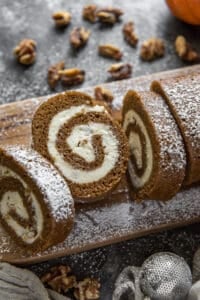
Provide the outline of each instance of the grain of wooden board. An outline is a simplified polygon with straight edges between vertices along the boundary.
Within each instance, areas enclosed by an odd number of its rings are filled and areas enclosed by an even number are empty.
[[[76,212],[75,223],[71,233],[64,242],[52,247],[41,253],[35,254],[31,256],[15,244],[5,231],[0,226],[0,260],[23,264],[30,264],[47,260],[95,248],[148,234],[154,232],[165,229],[173,228],[200,221],[200,186],[196,185],[186,190],[182,190],[172,199],[165,203],[152,200],[145,200],[139,203],[133,200],[130,195],[130,188],[125,177],[115,191],[101,203],[82,205],[76,205]],[[31,122],[33,114],[38,105],[49,97],[35,98],[0,106],[0,140],[1,146],[13,144],[17,144],[31,146]],[[121,81],[102,84],[113,92],[115,99],[113,103],[113,115],[118,118],[120,114],[120,109],[123,97],[129,89],[148,90],[151,80],[156,79],[177,76],[194,72],[200,72],[200,65],[179,69]],[[88,88],[81,90],[93,96],[93,88]]]

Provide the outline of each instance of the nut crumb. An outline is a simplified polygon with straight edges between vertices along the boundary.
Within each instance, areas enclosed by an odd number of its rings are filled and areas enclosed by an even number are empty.
[[[64,27],[68,25],[70,23],[71,19],[71,14],[67,11],[59,11],[55,12],[52,16],[53,20],[54,18],[55,24],[58,27]]]
[[[111,65],[109,69],[108,70],[108,71],[111,75],[113,79],[117,80],[126,79],[130,77],[131,77],[132,71],[132,66],[130,64],[126,63],[117,63],[119,64],[115,64]]]
[[[98,87],[95,87],[94,91],[95,97],[95,99],[100,101],[104,101],[110,104],[111,104],[112,100],[113,102],[114,97],[111,91],[100,86],[96,86]]]
[[[195,51],[192,47],[187,41],[185,37],[180,35],[179,37],[178,35],[175,41],[175,48],[176,52],[181,59],[188,62],[196,62],[200,61],[200,54]]]
[[[60,76],[59,71],[64,69],[65,64],[64,61],[61,61],[49,67],[48,72],[48,82],[49,86],[53,89],[55,88],[60,78]]]
[[[123,32],[124,38],[127,42],[129,44],[134,47],[135,47],[138,41],[138,37],[135,32],[134,29],[134,23],[132,22],[128,22],[124,24],[123,28]]]
[[[122,54],[121,50],[117,47],[111,44],[103,44],[105,45],[100,45],[98,49],[99,53],[99,55],[106,57],[112,58],[117,60],[121,60],[123,54]]]
[[[141,49],[140,55],[142,59],[146,61],[150,61],[163,56],[164,55],[165,49],[164,41],[158,38],[151,38],[143,42]]]
[[[90,31],[86,29],[83,27],[75,27],[72,31],[70,35],[70,42],[73,47],[77,49],[83,46],[87,43],[88,40],[90,35]]]
[[[74,293],[74,295],[77,300],[98,300],[100,296],[100,284],[98,280],[89,278],[85,278],[84,280],[79,282],[76,287]]]
[[[19,44],[14,48],[13,52],[17,58],[20,63],[26,65],[30,65],[34,63],[35,62],[36,54],[36,43],[34,40],[30,39],[22,39]]]
[[[82,14],[82,17],[86,20],[92,23],[94,23],[96,21],[97,17],[96,15],[97,7],[96,5],[86,5],[88,6],[84,6]]]
[[[123,15],[123,11],[120,9],[112,7],[104,7],[106,8],[102,8],[98,9],[97,13],[96,14],[97,17],[99,22],[110,24],[113,24],[119,21],[120,16]]]
[[[50,287],[55,291],[59,293],[63,292],[66,293],[69,289],[73,288],[77,285],[76,278],[74,275],[71,275],[71,269],[69,266],[59,265],[61,266],[56,266],[51,268],[49,272],[45,273],[41,278],[41,281],[45,284]]]
[[[67,69],[61,70],[57,73],[61,76],[60,78],[63,85],[69,86],[81,84],[84,81],[85,77],[85,71],[81,70],[77,68],[73,68],[71,69]]]

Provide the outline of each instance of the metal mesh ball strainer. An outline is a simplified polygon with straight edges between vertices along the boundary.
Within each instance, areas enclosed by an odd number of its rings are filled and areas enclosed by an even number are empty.
[[[160,252],[162,253],[157,253],[151,256],[143,263],[139,276],[140,285],[142,292],[152,300],[185,300],[192,284],[192,277],[190,269],[184,259],[172,253],[166,252]]]

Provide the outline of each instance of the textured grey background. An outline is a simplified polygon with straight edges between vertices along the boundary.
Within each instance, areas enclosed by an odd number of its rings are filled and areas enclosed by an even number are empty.
[[[125,12],[121,22],[112,27],[103,27],[98,24],[93,25],[82,20],[81,11],[84,4],[92,3],[103,4],[102,0],[95,1],[61,0],[22,0],[18,1],[8,0],[0,0],[0,103],[4,103],[52,93],[46,82],[47,68],[52,64],[64,58],[67,67],[80,67],[86,71],[86,80],[82,86],[89,86],[107,81],[106,70],[112,61],[98,56],[97,49],[99,43],[111,42],[121,47],[124,53],[123,61],[132,63],[134,67],[134,76],[142,75],[174,68],[186,66],[174,53],[173,44],[175,37],[179,34],[184,34],[193,45],[200,51],[200,28],[187,25],[177,20],[171,16],[163,0],[124,0],[108,1],[104,3],[123,8]],[[200,231],[199,224],[188,227],[165,232],[103,248],[87,252],[42,264],[36,265],[30,268],[40,275],[50,265],[62,262],[70,264],[79,278],[91,275],[100,278],[102,286],[101,293],[101,299],[110,300],[114,282],[121,269],[130,264],[141,265],[145,258],[156,251],[171,251],[181,255],[191,264],[193,254],[200,244]],[[166,42],[166,56],[152,63],[141,62],[138,56],[141,42],[152,36],[162,37]],[[25,67],[18,64],[12,55],[12,50],[19,40],[24,38],[31,38],[37,40],[37,61],[33,66]],[[69,44],[69,33],[72,27],[82,25],[91,29],[92,33],[88,45],[78,52],[73,52]],[[137,48],[133,49],[124,42],[121,32],[122,23],[129,20],[133,20],[140,40]],[[64,30],[56,30],[50,15],[54,12],[61,9],[68,9],[72,14],[72,24]],[[56,91],[63,90],[61,85]]]

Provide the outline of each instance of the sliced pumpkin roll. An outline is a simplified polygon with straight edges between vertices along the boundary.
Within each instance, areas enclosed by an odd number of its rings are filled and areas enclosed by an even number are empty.
[[[95,104],[90,96],[79,92],[67,92],[53,97],[42,104],[35,113],[32,123],[33,147],[56,166],[68,183],[72,193],[77,201],[92,201],[100,199],[117,185],[127,168],[128,155],[129,153],[127,139],[121,127],[114,121],[106,110],[104,106]]]
[[[162,80],[158,81],[154,81],[151,86],[152,90],[162,95],[169,107],[177,123],[182,134],[186,149],[187,157],[187,167],[186,176],[184,184],[187,185],[200,181],[200,73],[195,73],[182,76],[175,78]]]
[[[34,150],[30,149],[25,149],[18,147],[9,147],[4,149],[0,149],[0,222],[4,228],[15,242],[31,252],[35,252],[43,250],[50,246],[58,243],[64,240],[67,236],[72,228],[74,212],[73,198],[67,184],[59,173],[50,163]]]
[[[143,92],[129,91],[124,98],[122,113],[123,121],[123,126],[129,141],[130,150],[131,154],[128,166],[129,173],[133,188],[133,193],[137,199],[144,199],[167,200],[173,197],[179,191],[185,175],[186,158],[183,140],[175,121],[162,97],[155,93],[151,92]]]

